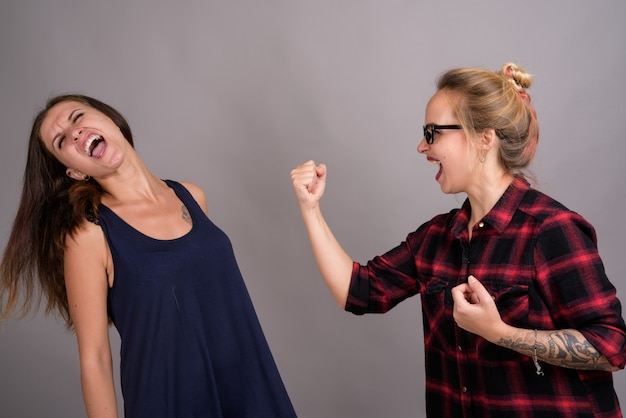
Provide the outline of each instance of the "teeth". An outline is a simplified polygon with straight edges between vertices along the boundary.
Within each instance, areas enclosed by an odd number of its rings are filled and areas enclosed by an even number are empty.
[[[94,135],[87,140],[84,146],[84,150],[87,155],[91,156],[91,146],[94,141],[102,139],[102,137],[98,135]]]
[[[430,163],[432,165],[439,165],[441,164],[440,161],[435,160],[431,160]]]

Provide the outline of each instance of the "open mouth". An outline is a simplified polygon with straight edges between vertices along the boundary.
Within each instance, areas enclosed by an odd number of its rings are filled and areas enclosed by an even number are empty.
[[[439,168],[435,178],[438,180],[441,175],[443,171],[443,168],[440,161],[432,159],[429,159],[429,163],[434,166],[438,166]]]
[[[85,152],[90,156],[98,156],[102,154],[104,147],[104,138],[99,135],[90,138],[85,144]]]

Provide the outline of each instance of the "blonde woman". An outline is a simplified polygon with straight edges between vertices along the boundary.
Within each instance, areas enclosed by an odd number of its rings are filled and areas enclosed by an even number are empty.
[[[420,294],[424,321],[427,415],[433,418],[486,417],[622,417],[612,382],[612,372],[626,366],[626,329],[616,291],[605,274],[597,249],[595,231],[585,219],[530,186],[523,173],[534,157],[539,131],[536,116],[527,91],[533,79],[516,64],[507,63],[497,72],[476,68],[459,68],[446,72],[438,79],[437,90],[428,103],[425,114],[424,135],[417,149],[436,170],[435,178],[444,193],[467,193],[463,207],[433,217],[407,236],[400,245],[363,265],[354,262],[338,243],[324,219],[319,205],[327,180],[327,166],[309,161],[291,171],[291,178],[320,272],[339,306],[355,314],[387,311],[408,297]]]

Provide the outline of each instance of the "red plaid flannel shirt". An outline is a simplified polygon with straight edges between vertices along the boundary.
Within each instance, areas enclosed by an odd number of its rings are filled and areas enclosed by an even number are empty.
[[[437,216],[409,235],[403,243],[385,254],[374,258],[364,266],[355,262],[346,309],[356,314],[386,312],[408,297],[420,293],[424,326],[426,378],[426,406],[428,416],[434,418],[487,417],[622,417],[610,372],[576,370],[542,364],[545,376],[538,375],[531,359],[512,350],[495,345],[456,326],[452,318],[453,303],[450,290],[473,274],[494,297],[502,319],[509,325],[529,329],[557,329],[572,328],[581,331],[589,342],[614,365],[623,368],[626,364],[626,330],[615,288],[606,277],[601,259],[598,254],[595,231],[587,221],[549,197],[533,189],[522,179],[516,179],[489,213],[474,227],[471,242],[467,229],[470,213],[468,200],[459,209]]]

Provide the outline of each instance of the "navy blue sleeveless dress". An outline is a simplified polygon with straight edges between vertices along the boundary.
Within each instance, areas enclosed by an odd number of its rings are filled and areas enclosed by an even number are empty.
[[[288,417],[296,416],[270,351],[238,267],[230,241],[224,232],[211,222],[187,190],[177,182],[166,181],[187,208],[193,220],[193,226],[188,234],[174,240],[157,240],[140,233],[102,204],[99,208],[99,220],[111,250],[114,267],[114,286],[109,290],[108,303],[109,314],[121,337],[121,379],[125,416],[129,418]]]

